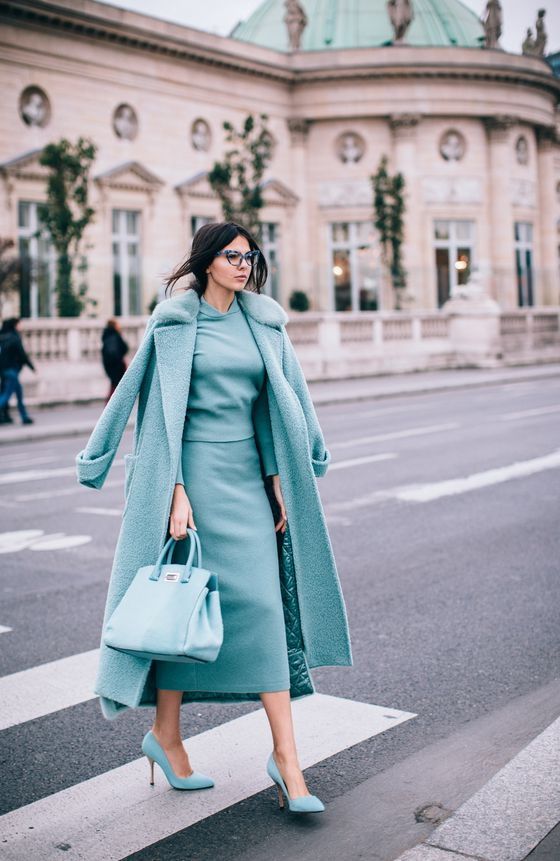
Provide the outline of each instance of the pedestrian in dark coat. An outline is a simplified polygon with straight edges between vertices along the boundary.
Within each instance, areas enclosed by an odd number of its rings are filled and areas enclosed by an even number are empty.
[[[20,317],[13,317],[5,320],[0,331],[0,370],[2,378],[2,390],[0,396],[0,425],[11,421],[8,412],[8,404],[12,394],[16,394],[18,408],[22,424],[29,424],[34,421],[28,414],[24,401],[23,388],[19,380],[19,375],[23,366],[27,365],[33,372],[37,372],[23,345],[18,329]]]
[[[107,322],[102,334],[102,348],[101,352],[104,369],[110,381],[110,389],[105,402],[107,403],[124,374],[127,366],[124,357],[129,350],[129,346],[122,336],[119,322],[115,319],[111,317]]]

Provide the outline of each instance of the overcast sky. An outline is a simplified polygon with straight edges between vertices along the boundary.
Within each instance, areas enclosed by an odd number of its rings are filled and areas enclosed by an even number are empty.
[[[261,0],[178,0],[130,0],[112,0],[111,5],[118,6],[147,14],[155,15],[161,18],[223,35],[227,35],[238,21],[244,19],[261,4]],[[547,53],[560,50],[560,0],[502,0],[504,23],[504,32],[501,42],[505,49],[517,53],[521,53],[521,45],[528,26],[534,28],[538,8],[546,8],[545,20],[548,34]],[[482,15],[487,0],[464,0],[464,4],[470,7],[478,16]]]

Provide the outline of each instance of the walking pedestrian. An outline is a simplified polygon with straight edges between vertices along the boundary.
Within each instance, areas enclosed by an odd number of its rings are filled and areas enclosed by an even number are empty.
[[[156,557],[169,536],[177,540],[175,562],[186,561],[188,528],[198,530],[206,568],[218,574],[225,639],[215,662],[200,664],[132,657],[101,644],[95,689],[105,718],[113,719],[130,707],[156,706],[155,720],[141,743],[153,771],[154,760],[162,767],[170,784],[179,790],[213,787],[213,779],[192,770],[180,733],[180,706],[185,703],[262,701],[270,726],[273,747],[265,768],[278,789],[280,805],[286,795],[289,809],[299,813],[325,810],[322,802],[308,791],[298,760],[292,721],[291,700],[315,693],[310,667],[353,664],[345,606],[316,480],[327,471],[330,458],[299,361],[285,327],[289,316],[274,299],[260,291],[267,278],[267,262],[251,233],[232,221],[204,224],[194,235],[190,256],[166,281],[173,294],[155,306],[139,349],[76,462],[79,482],[98,489],[103,485],[138,393],[134,452],[125,456],[125,504],[103,620],[108,620],[139,566]],[[192,274],[188,289],[173,290],[179,279]]]
[[[4,320],[0,332],[0,369],[2,377],[2,390],[0,394],[0,425],[13,421],[8,412],[8,405],[12,394],[16,394],[18,409],[22,424],[28,424],[33,423],[33,419],[29,416],[24,402],[23,389],[19,377],[22,367],[26,364],[33,372],[37,372],[23,345],[18,329],[20,321],[20,317],[12,317]]]
[[[113,394],[116,387],[124,375],[127,366],[124,357],[129,350],[129,346],[122,336],[120,324],[116,319],[110,318],[107,322],[102,334],[102,348],[101,352],[104,369],[110,381],[110,389],[105,401],[106,404]]]

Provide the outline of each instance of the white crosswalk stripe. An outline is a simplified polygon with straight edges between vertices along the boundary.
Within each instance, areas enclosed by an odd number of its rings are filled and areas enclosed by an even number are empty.
[[[20,861],[25,858],[35,861],[54,861],[65,849],[81,861],[117,861],[249,797],[272,785],[264,767],[272,745],[265,711],[261,708],[188,739],[189,755],[197,770],[210,774],[215,781],[215,788],[198,792],[182,792],[172,789],[156,765],[155,786],[149,784],[148,760],[143,756],[127,764],[53,794],[0,817],[3,861]],[[294,726],[303,769],[416,716],[412,713],[320,694],[293,701]]]
[[[99,650],[95,649],[90,651],[47,663],[0,678],[0,730],[38,718],[59,710],[79,704],[95,697],[93,686]]]

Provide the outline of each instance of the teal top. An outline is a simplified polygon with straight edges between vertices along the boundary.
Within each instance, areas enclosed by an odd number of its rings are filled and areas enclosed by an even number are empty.
[[[274,452],[266,386],[267,375],[261,354],[235,293],[227,312],[220,312],[202,296],[197,321],[197,329],[183,435],[183,440],[216,441],[233,441],[255,436],[266,476],[276,474],[278,470]],[[182,457],[180,459],[175,483],[185,484],[182,472]]]

